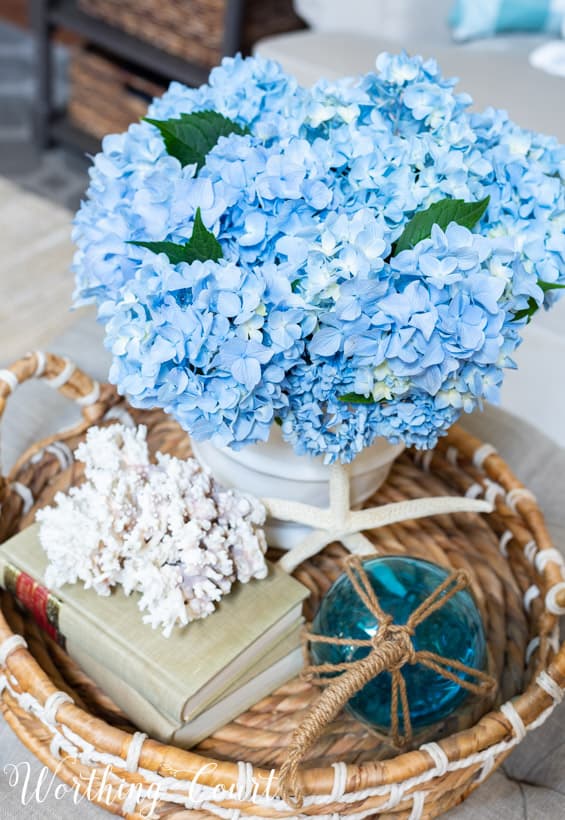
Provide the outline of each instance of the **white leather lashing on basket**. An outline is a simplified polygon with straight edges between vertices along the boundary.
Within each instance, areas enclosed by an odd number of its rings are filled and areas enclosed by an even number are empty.
[[[69,381],[76,369],[76,365],[68,359],[65,359],[65,365],[61,373],[54,377],[44,379],[45,383],[54,389],[59,389]]]
[[[528,612],[530,611],[532,603],[540,594],[539,588],[535,585],[531,585],[526,591],[524,595],[523,602],[525,611]]]
[[[332,791],[330,795],[330,799],[332,802],[336,802],[341,799],[345,792],[347,781],[347,765],[343,762],[336,762],[331,765],[334,770],[334,778]]]
[[[539,648],[540,644],[540,640],[539,636],[535,636],[528,644],[526,649],[525,656],[526,665],[529,664],[531,658],[535,651]]]
[[[403,785],[393,781],[390,785],[390,795],[388,800],[380,807],[380,811],[388,811],[396,808],[403,798],[404,794],[404,790]]]
[[[532,564],[535,559],[537,552],[537,546],[536,542],[532,539],[533,540],[528,541],[524,548],[524,554],[528,562]]]
[[[73,464],[74,458],[70,448],[63,442],[54,442],[45,448],[44,452],[49,453],[55,456],[59,462],[61,469],[65,470]],[[38,461],[41,459],[42,453],[38,453]]]
[[[547,610],[556,615],[565,615],[565,606],[560,605],[557,601],[557,596],[563,594],[565,597],[565,582],[560,582],[549,589],[546,595],[545,602]]]
[[[433,450],[426,450],[423,455],[421,462],[422,468],[425,472],[429,473],[434,453]]]
[[[434,762],[435,766],[434,776],[442,776],[448,771],[449,761],[443,749],[435,742],[430,742],[420,746],[420,751],[424,751],[428,753]]]
[[[126,797],[122,804],[122,811],[125,817],[131,814],[135,811],[138,801],[138,790],[135,788],[130,788],[127,793]]]
[[[55,724],[57,719],[57,713],[60,707],[65,703],[74,703],[73,699],[65,692],[60,691],[54,693],[47,698],[44,707],[45,719],[48,724]]]
[[[22,499],[23,503],[23,514],[26,515],[32,507],[34,503],[34,498],[29,488],[19,482],[12,482],[11,487]]]
[[[496,762],[496,759],[494,755],[489,755],[486,759],[480,770],[479,777],[480,782],[484,781],[492,772]]]
[[[532,492],[525,488],[515,488],[507,493],[506,498],[507,504],[514,513],[517,513],[517,505],[520,500],[529,500],[535,503],[537,502],[536,498]]]
[[[478,498],[483,494],[484,490],[483,486],[480,483],[476,482],[469,486],[465,493],[466,498],[474,499]]]
[[[56,759],[61,758],[61,752],[63,751],[71,757],[80,759],[81,755],[77,747],[61,734],[58,732],[53,734],[50,744],[50,754]]]
[[[81,407],[87,407],[97,402],[100,397],[100,383],[95,380],[93,388],[90,393],[77,399],[76,404]]]
[[[514,734],[519,741],[523,740],[526,735],[527,731],[522,719],[514,706],[511,702],[507,702],[500,707],[500,710],[511,725]]]
[[[505,495],[505,491],[501,485],[496,482],[486,479],[485,482],[486,488],[484,497],[490,504],[494,505],[497,497]]]
[[[243,801],[247,799],[252,795],[254,786],[253,779],[253,767],[251,763],[240,761],[238,761],[238,772],[237,791],[238,799]]]
[[[27,649],[28,645],[24,638],[19,635],[12,635],[3,642],[0,646],[0,665],[4,666],[9,656],[17,650],[22,648]]]
[[[140,758],[142,751],[143,745],[148,736],[146,733],[136,732],[132,736],[128,749],[126,760],[126,770],[130,773],[135,773],[139,767]]]
[[[534,564],[537,571],[542,573],[549,562],[554,563],[562,567],[565,565],[564,559],[561,553],[555,548],[551,548],[549,549],[545,549],[538,552],[534,560]]]
[[[565,690],[561,688],[553,678],[543,669],[536,678],[536,683],[552,698],[554,702],[558,704],[563,701],[565,694]]]
[[[4,382],[9,388],[11,393],[15,390],[19,383],[16,375],[10,371],[5,369],[0,369],[0,381]]]
[[[508,557],[508,553],[507,549],[509,542],[513,539],[513,534],[510,530],[506,530],[502,535],[499,541],[499,548],[501,553],[504,557]]]
[[[421,820],[422,815],[425,803],[425,793],[422,791],[416,791],[412,796],[413,801],[412,805],[412,809],[410,814],[408,820]]]
[[[124,407],[113,407],[108,410],[104,416],[104,421],[115,419],[128,428],[135,428],[135,423],[130,413]]]
[[[35,378],[39,378],[43,376],[46,366],[46,354],[42,351],[35,351],[27,355],[36,356],[36,368],[33,374]]]
[[[492,455],[497,454],[497,451],[495,447],[489,443],[484,443],[474,452],[473,457],[473,463],[476,468],[481,469],[486,459]]]

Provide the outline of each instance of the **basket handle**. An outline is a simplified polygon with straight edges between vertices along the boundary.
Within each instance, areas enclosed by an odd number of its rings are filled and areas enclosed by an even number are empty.
[[[100,399],[101,392],[99,382],[88,376],[73,363],[70,359],[41,351],[37,351],[28,354],[5,369],[0,369],[0,420],[3,415],[9,398],[19,385],[34,379],[41,379],[48,385],[76,403],[81,409],[82,413],[86,420],[98,415],[93,409]]]
[[[37,351],[28,354],[5,369],[0,369],[0,421],[3,416],[9,399],[20,385],[34,379],[41,379],[48,385],[76,403],[79,407],[85,421],[92,423],[100,418],[106,410],[107,402],[101,396],[101,387],[99,382],[91,378],[76,366],[70,359],[41,351]],[[0,472],[0,498],[2,495],[4,480]]]

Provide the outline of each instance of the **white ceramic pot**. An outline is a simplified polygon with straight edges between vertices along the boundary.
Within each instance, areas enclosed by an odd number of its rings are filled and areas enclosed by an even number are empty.
[[[322,507],[329,507],[329,481],[330,467],[324,464],[321,457],[298,456],[289,444],[283,440],[280,428],[274,424],[268,442],[248,446],[239,451],[217,446],[209,442],[192,442],[193,451],[200,464],[211,473],[214,478],[225,487],[233,487],[258,497],[282,498]],[[351,464],[351,507],[359,505],[374,493],[386,479],[393,462],[404,449],[404,445],[392,445],[385,439],[378,439],[372,446],[364,450]],[[309,531],[305,526],[269,518],[266,529],[268,544],[288,550],[297,545]]]

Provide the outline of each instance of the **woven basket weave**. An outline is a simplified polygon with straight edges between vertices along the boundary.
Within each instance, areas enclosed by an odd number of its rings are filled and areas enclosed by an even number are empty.
[[[370,502],[382,503],[432,495],[487,496],[496,506],[489,517],[466,513],[405,522],[369,533],[377,551],[423,556],[445,566],[467,569],[485,624],[499,690],[497,705],[470,728],[461,730],[455,718],[444,725],[445,739],[396,756],[387,743],[344,714],[332,723],[314,748],[300,775],[306,798],[299,812],[275,798],[278,771],[291,735],[319,691],[296,678],[189,752],[167,746],[142,736],[64,653],[15,607],[12,597],[3,592],[0,620],[0,685],[2,712],[22,743],[70,785],[91,783],[89,799],[100,797],[94,788],[102,779],[114,788],[110,804],[100,803],[114,813],[137,819],[146,816],[151,800],[142,796],[157,783],[161,793],[154,817],[165,818],[365,817],[434,818],[459,803],[491,773],[530,730],[544,722],[562,696],[565,683],[565,647],[558,644],[558,615],[565,611],[565,590],[560,553],[554,550],[537,503],[492,448],[455,427],[434,452],[424,454],[407,453],[397,461],[389,479]],[[70,456],[90,425],[130,416],[147,425],[150,448],[186,457],[190,451],[187,435],[161,411],[133,411],[108,385],[100,386],[65,360],[51,355],[31,354],[0,374],[0,415],[11,392],[24,381],[38,376],[79,404],[84,418],[78,426],[37,444],[22,455],[8,477],[0,481],[0,541],[31,523],[36,510],[81,479],[81,469]],[[339,573],[344,549],[335,544],[297,569],[296,576],[312,591],[305,616],[312,617],[322,596]],[[143,791],[127,790],[133,783]]]
[[[70,66],[70,95],[68,107],[69,117],[78,127],[100,139],[108,134],[126,131],[130,124],[139,120],[146,115],[148,106],[153,97],[160,96],[165,90],[165,86],[144,77],[132,69],[116,63],[103,54],[91,48],[79,47],[72,51]]]
[[[88,14],[101,18],[109,24],[164,50],[201,66],[211,68],[219,62],[224,52],[225,24],[228,5],[233,0],[79,0],[79,7]],[[240,50],[246,52],[261,38],[302,28],[303,24],[294,11],[292,0],[241,0],[244,9],[243,14]]]

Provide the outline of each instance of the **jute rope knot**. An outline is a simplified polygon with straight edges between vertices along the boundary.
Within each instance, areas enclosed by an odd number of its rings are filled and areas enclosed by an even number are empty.
[[[429,651],[416,649],[412,640],[417,627],[445,605],[456,593],[469,586],[469,577],[461,570],[452,573],[413,611],[405,624],[395,624],[391,615],[383,611],[359,556],[349,556],[344,562],[344,569],[357,595],[379,624],[375,634],[371,639],[336,638],[307,632],[304,639],[309,643],[323,643],[338,646],[351,646],[369,649],[368,654],[357,660],[306,666],[302,677],[314,684],[326,687],[292,737],[286,759],[279,772],[279,793],[288,804],[298,808],[302,806],[303,795],[299,777],[299,767],[306,754],[319,738],[328,724],[336,717],[347,702],[369,682],[386,669],[391,675],[391,739],[396,747],[401,748],[411,743],[413,736],[406,683],[402,670],[406,664],[421,664],[477,695],[482,695],[496,688],[496,680],[486,673]],[[399,711],[402,717],[403,733],[400,728]]]
[[[412,639],[414,630],[406,626],[391,624],[386,630],[385,634],[381,637],[378,631],[372,640],[373,649],[377,648],[386,641],[391,641],[399,644],[403,650],[403,654],[394,667],[389,670],[400,669],[407,664],[413,664],[417,663],[417,654]]]

